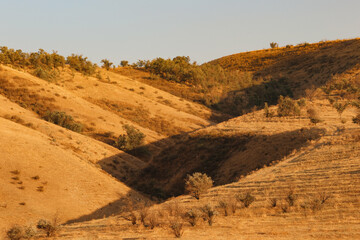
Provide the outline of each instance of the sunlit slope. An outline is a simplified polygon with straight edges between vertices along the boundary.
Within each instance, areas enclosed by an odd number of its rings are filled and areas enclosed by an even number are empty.
[[[57,214],[61,222],[87,214],[122,197],[133,198],[139,195],[101,170],[89,161],[92,157],[92,153],[78,154],[72,148],[69,141],[69,148],[64,148],[63,144],[57,142],[57,138],[48,136],[33,129],[0,117],[0,150],[1,154],[0,173],[1,186],[0,191],[1,200],[0,219],[0,230],[15,223],[33,224],[40,219],[53,219]],[[95,146],[87,149],[103,149],[104,153],[109,151],[102,146]],[[88,144],[97,144],[92,140],[83,140]],[[60,130],[55,127],[51,129],[54,133]],[[66,134],[71,137],[71,133],[61,130]],[[50,128],[53,126],[40,126]]]

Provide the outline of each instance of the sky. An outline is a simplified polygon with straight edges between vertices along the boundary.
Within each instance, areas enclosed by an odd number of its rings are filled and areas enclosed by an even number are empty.
[[[269,42],[277,42],[281,46],[306,42],[310,43],[325,40],[346,39],[360,37],[360,0],[354,0],[125,0],[0,0],[0,45],[22,50],[27,52],[36,51],[40,48],[50,52],[54,50],[65,56],[72,54],[82,54],[97,64],[105,58],[118,65],[122,59],[133,63],[140,59],[152,59],[157,57],[170,58],[177,56],[190,56],[191,60],[203,63],[224,56],[241,52],[269,48]]]

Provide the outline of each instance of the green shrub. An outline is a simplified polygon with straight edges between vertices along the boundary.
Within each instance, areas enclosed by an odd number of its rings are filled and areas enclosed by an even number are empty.
[[[96,69],[96,65],[92,63],[93,62],[87,60],[87,57],[83,57],[82,55],[78,55],[72,54],[72,55],[67,57],[66,62],[70,67],[71,68],[85,75],[92,75],[94,74]]]
[[[51,82],[52,81],[56,80],[56,79],[58,76],[59,75],[57,71],[55,70],[48,69],[40,67],[37,67],[33,72],[32,74],[37,77]]]
[[[64,112],[53,111],[53,112],[48,111],[43,118],[43,119],[47,121],[55,124],[73,131],[76,132],[82,132],[83,128],[83,125],[75,121],[72,116],[68,115]]]
[[[299,116],[300,114],[300,108],[297,102],[289,97],[288,96],[284,97],[281,95],[278,100],[278,108],[277,112],[279,117],[286,116]]]
[[[185,180],[185,190],[197,199],[199,199],[201,194],[205,193],[209,189],[213,186],[213,180],[208,176],[204,173],[195,172],[193,175],[187,175],[187,177]]]
[[[126,132],[126,134],[119,135],[116,145],[117,148],[124,151],[130,151],[143,145],[144,143],[145,134],[144,134],[139,130],[132,126],[126,124],[126,125],[123,126],[123,128]]]

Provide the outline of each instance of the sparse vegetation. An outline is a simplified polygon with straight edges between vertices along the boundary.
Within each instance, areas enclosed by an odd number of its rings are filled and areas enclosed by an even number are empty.
[[[68,115],[64,112],[52,111],[53,112],[48,111],[43,118],[47,121],[55,124],[73,131],[76,132],[81,132],[83,128],[83,125],[75,121],[72,116]]]
[[[184,218],[189,222],[191,226],[196,226],[197,223],[201,216],[200,212],[196,209],[194,208],[192,209],[191,209],[184,214]]]
[[[201,173],[197,172],[191,175],[188,175],[185,181],[185,188],[187,192],[197,199],[200,199],[200,195],[207,192],[207,190],[211,188],[213,186],[213,182],[211,178],[209,177],[204,173]]]
[[[178,220],[174,219],[176,220],[171,220],[170,223],[170,228],[175,236],[176,238],[180,238],[183,234],[183,223],[180,222],[180,220]]]
[[[36,227],[41,230],[42,230],[46,233],[47,237],[50,237],[55,236],[56,232],[57,232],[59,225],[58,227],[56,218],[53,222],[51,222],[47,220],[42,219],[40,220],[39,220]]]
[[[310,120],[310,122],[316,125],[316,124],[321,122],[322,121],[319,116],[318,111],[317,113],[316,109],[312,108],[309,108],[307,111],[308,116]]]
[[[238,201],[242,202],[245,208],[247,208],[254,202],[256,198],[252,195],[250,194],[252,193],[248,192],[244,195],[237,195],[236,198]]]
[[[120,150],[129,151],[139,147],[142,145],[143,145],[145,136],[141,131],[132,126],[125,124],[123,127],[123,128],[126,132],[126,134],[124,134],[120,135],[116,143],[116,147],[120,149]]]
[[[207,204],[199,209],[202,211],[203,215],[203,219],[208,222],[209,226],[213,226],[212,225],[214,221],[214,217],[218,214],[217,213],[211,205]]]
[[[287,95],[286,97],[280,96],[279,100],[278,101],[278,110],[277,112],[279,117],[290,116],[296,116],[300,115],[300,108],[297,102],[289,97]]]
[[[112,62],[111,62],[107,59],[102,59],[101,62],[103,65],[101,66],[107,70],[111,70],[110,69],[113,64]]]

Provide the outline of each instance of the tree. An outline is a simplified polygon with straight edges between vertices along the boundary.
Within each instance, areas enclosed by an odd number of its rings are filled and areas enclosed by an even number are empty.
[[[103,59],[102,61],[101,59],[101,63],[103,63],[102,67],[106,69],[107,70],[111,69],[109,68],[114,64],[107,59]]]
[[[205,193],[205,192],[213,186],[213,180],[208,176],[204,173],[195,172],[193,175],[187,175],[187,177],[185,180],[185,190],[197,199],[199,199],[201,194]]]
[[[278,43],[274,42],[272,42],[271,41],[270,46],[272,49],[277,48],[279,47]]]
[[[128,61],[124,60],[123,59],[120,63],[121,66],[124,67],[128,66]]]

